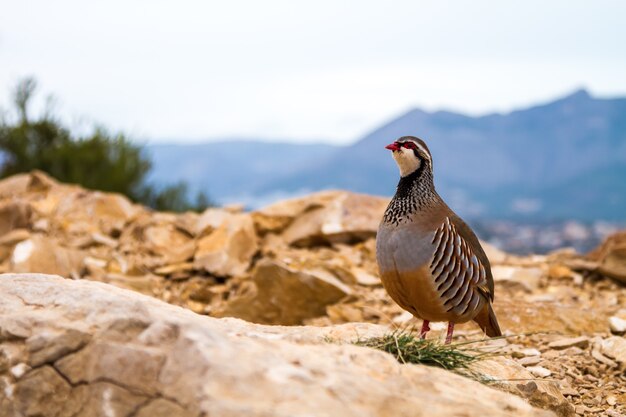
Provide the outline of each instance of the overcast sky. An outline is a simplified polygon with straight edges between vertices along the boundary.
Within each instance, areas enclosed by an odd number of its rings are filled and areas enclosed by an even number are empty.
[[[43,93],[52,93],[58,98],[58,109],[71,124],[99,122],[111,128],[123,130],[140,139],[155,141],[197,141],[225,136],[344,143],[352,141],[396,115],[414,107],[455,110],[475,114],[508,110],[552,99],[584,86],[597,96],[626,95],[626,0],[454,1],[258,1],[58,0],[16,1],[0,0],[0,107],[8,108],[10,87],[22,76],[35,75]]]

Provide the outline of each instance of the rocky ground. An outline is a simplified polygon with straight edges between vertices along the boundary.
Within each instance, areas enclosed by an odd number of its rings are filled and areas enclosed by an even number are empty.
[[[507,396],[496,400],[497,392],[465,378],[473,386],[447,391],[448,375],[455,384],[461,379],[452,373],[413,365],[392,365],[384,355],[370,349],[324,343],[329,333],[339,333],[337,340],[348,342],[365,334],[421,325],[389,300],[380,284],[374,258],[376,228],[387,201],[381,198],[342,192],[326,192],[284,202],[248,214],[235,207],[183,214],[157,213],[132,203],[122,196],[91,191],[59,183],[36,171],[0,181],[0,271],[8,273],[38,272],[102,282],[143,293],[207,316],[241,318],[253,323],[306,326],[271,328],[237,321],[205,318],[152,301],[85,281],[44,278],[39,291],[36,278],[5,275],[1,281],[0,364],[4,387],[0,399],[15,412],[0,415],[93,415],[76,409],[69,414],[32,412],[18,399],[38,391],[32,380],[56,381],[83,408],[87,399],[108,392],[114,404],[128,404],[118,415],[156,415],[151,404],[188,410],[190,416],[209,412],[215,397],[226,396],[221,415],[241,415],[243,407],[249,405],[259,415],[296,415],[291,407],[310,391],[312,404],[330,392],[335,400],[323,397],[328,411],[348,400],[358,404],[373,391],[360,386],[349,393],[341,393],[319,381],[349,384],[348,379],[372,378],[389,382],[358,415],[415,415],[425,405],[420,379],[434,372],[445,381],[428,383],[438,397],[429,407],[454,416],[446,401],[464,408],[462,390],[476,390],[480,407],[463,415],[536,415]],[[626,239],[626,234],[617,234],[586,257],[566,249],[543,256],[515,257],[487,247],[496,282],[495,309],[507,338],[482,343],[497,356],[474,365],[486,383],[560,415],[626,415]],[[270,343],[273,337],[292,341],[279,349],[292,365],[267,357],[262,365],[247,357],[242,363],[255,363],[250,372],[262,381],[298,381],[300,391],[289,391],[288,399],[278,407],[277,397],[259,398],[254,383],[228,398],[225,387],[238,378],[235,368],[218,373],[223,387],[211,385],[190,400],[168,387],[181,385],[166,378],[158,388],[125,386],[125,374],[113,381],[97,358],[115,341],[111,361],[137,343],[142,346],[138,358],[155,356],[159,375],[163,377],[162,364],[171,362],[183,376],[189,364],[172,358],[200,355],[204,361],[231,326],[241,345]],[[85,296],[91,291],[121,297],[109,302],[116,306],[125,299],[132,311],[147,303],[150,313],[143,324],[104,332],[115,323],[98,320],[94,312],[102,310],[99,299]],[[200,326],[168,339],[169,347],[155,347],[139,337],[168,314],[177,319],[175,326]],[[457,341],[483,339],[479,331],[472,325],[459,326]],[[78,340],[55,349],[57,338],[68,341],[67,328],[79,331]],[[48,296],[50,292],[76,295],[59,304]],[[89,357],[88,364],[65,359],[70,352]],[[53,354],[37,360],[37,352],[50,344]],[[326,380],[314,372],[317,366],[327,366]],[[255,399],[247,405],[238,398],[245,393]],[[30,319],[23,321],[14,311],[23,311]],[[329,371],[340,363],[342,376]],[[357,359],[341,362],[354,351]],[[66,324],[56,329],[55,317]],[[441,337],[441,326],[430,337]],[[372,323],[361,327],[346,323]],[[376,365],[385,368],[375,376]],[[198,333],[203,338],[189,342]],[[303,337],[294,345],[292,338]],[[313,359],[317,355],[333,357]]]

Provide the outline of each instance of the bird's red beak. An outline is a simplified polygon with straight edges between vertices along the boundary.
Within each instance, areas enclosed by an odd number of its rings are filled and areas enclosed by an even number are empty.
[[[392,143],[384,147],[392,151],[397,151],[401,148],[399,144],[395,142]]]

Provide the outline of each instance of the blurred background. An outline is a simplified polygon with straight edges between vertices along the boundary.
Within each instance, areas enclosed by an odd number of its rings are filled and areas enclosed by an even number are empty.
[[[123,194],[159,210],[202,210],[205,206],[240,203],[251,209],[313,191],[336,188],[387,196],[393,195],[398,178],[397,167],[383,146],[404,134],[424,138],[434,154],[436,187],[454,210],[467,219],[483,238],[512,253],[542,252],[569,245],[585,252],[626,222],[626,25],[626,3],[619,1],[490,2],[340,1],[295,2],[107,1],[40,1],[3,2],[0,17],[0,174],[4,177],[38,168],[61,180]]]

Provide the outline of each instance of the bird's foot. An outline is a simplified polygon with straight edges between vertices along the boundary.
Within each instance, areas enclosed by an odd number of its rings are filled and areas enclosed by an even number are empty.
[[[449,322],[448,325],[447,333],[446,337],[445,344],[449,344],[451,343],[454,329],[454,324],[453,322]]]
[[[420,332],[420,339],[423,340],[426,338],[426,335],[429,330],[430,332],[429,322],[428,320],[424,320],[423,323],[422,328]]]

